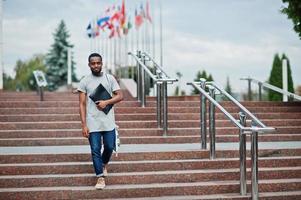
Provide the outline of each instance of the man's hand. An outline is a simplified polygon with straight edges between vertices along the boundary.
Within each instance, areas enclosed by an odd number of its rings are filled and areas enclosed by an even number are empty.
[[[95,102],[97,103],[97,107],[99,110],[103,110],[107,105],[107,101],[97,101],[99,102]]]
[[[83,126],[82,129],[82,133],[83,137],[84,137],[88,138],[89,136],[89,130],[87,126]]]

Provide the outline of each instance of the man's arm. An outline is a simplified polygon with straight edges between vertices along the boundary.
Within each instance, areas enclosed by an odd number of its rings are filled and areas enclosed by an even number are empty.
[[[79,108],[81,123],[82,129],[82,133],[84,137],[89,137],[89,130],[86,123],[86,93],[82,92],[79,92]]]
[[[115,104],[123,100],[123,95],[121,90],[117,90],[113,92],[113,94],[112,98],[104,101],[99,101],[97,104],[98,109],[102,110],[103,109],[108,105],[111,104]]]

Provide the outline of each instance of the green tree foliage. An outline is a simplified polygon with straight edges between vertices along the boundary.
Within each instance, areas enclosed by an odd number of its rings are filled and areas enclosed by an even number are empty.
[[[35,90],[36,88],[35,79],[33,75],[33,71],[36,70],[46,71],[46,69],[44,61],[44,56],[42,55],[36,55],[28,61],[24,61],[18,60],[16,63],[15,70],[16,74],[15,79],[13,79],[5,74],[4,79],[4,89],[9,90],[26,91]]]
[[[225,86],[225,91],[231,95],[232,95],[232,88],[230,84],[230,81],[229,76],[227,76],[226,87]]]
[[[210,73],[208,77],[207,74],[207,73],[204,69],[201,73],[201,69],[200,71],[198,71],[195,79],[193,80],[198,82],[200,79],[201,78],[207,79],[205,80],[207,81],[214,81],[212,76]],[[191,94],[199,94],[199,91],[198,90],[194,88]]]
[[[225,88],[224,88],[226,92],[232,96],[233,96],[232,89],[232,88],[230,84],[230,80],[228,75],[227,77],[226,84]],[[222,95],[222,100],[227,101],[229,100],[226,96]]]
[[[179,96],[180,90],[179,91],[179,86],[176,86],[174,94],[174,96]]]
[[[290,63],[286,55],[284,53],[280,59],[280,57],[277,53],[274,57],[272,68],[268,82],[272,85],[276,86],[277,87],[282,88],[282,63],[284,59],[287,59],[288,61],[288,91],[294,93],[294,88],[293,83],[291,70]],[[268,97],[270,101],[281,101],[282,99],[282,94],[275,92],[271,90],[268,90]]]
[[[62,20],[59,25],[54,34],[53,35],[54,39],[54,43],[51,46],[51,48],[49,52],[46,57],[46,60],[47,74],[46,74],[50,90],[54,90],[56,89],[60,86],[68,84],[67,83],[67,72],[68,68],[67,64],[68,52],[68,48],[73,48],[73,45],[69,43],[68,39],[69,39],[70,35],[67,30],[66,26],[63,20]],[[75,61],[74,63],[73,58],[71,55],[72,82],[73,81],[78,81],[78,80],[75,74]]]
[[[176,74],[178,80],[177,84],[178,84],[175,89],[174,95],[176,96],[180,96],[182,94],[181,87],[181,79],[183,76],[183,74],[181,72],[177,71]]]
[[[286,14],[289,19],[291,19],[294,25],[294,29],[297,34],[298,34],[300,39],[301,39],[301,1],[299,0],[282,0],[283,3],[287,3],[287,7],[283,7],[281,10],[282,13]]]
[[[15,86],[15,82],[13,78],[8,75],[9,74],[4,73],[3,76],[3,89],[5,90],[9,90],[14,91],[16,87]]]

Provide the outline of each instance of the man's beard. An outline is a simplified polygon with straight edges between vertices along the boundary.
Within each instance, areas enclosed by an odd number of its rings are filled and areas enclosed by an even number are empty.
[[[94,76],[101,76],[102,73],[101,70],[98,72],[96,72],[92,70],[91,71]]]

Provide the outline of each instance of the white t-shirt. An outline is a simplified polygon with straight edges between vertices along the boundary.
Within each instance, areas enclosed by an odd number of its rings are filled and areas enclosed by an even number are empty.
[[[115,79],[112,75],[104,73],[100,76],[95,76],[92,74],[88,75],[81,80],[80,82],[77,90],[81,92],[86,93],[86,116],[87,128],[88,126],[90,132],[109,131],[113,130],[116,126],[115,122],[114,109],[114,105],[112,108],[106,115],[102,110],[98,110],[96,105],[89,97],[89,96],[97,87],[100,83],[105,87],[108,92],[112,95],[112,91],[113,92],[120,89],[120,87]]]

